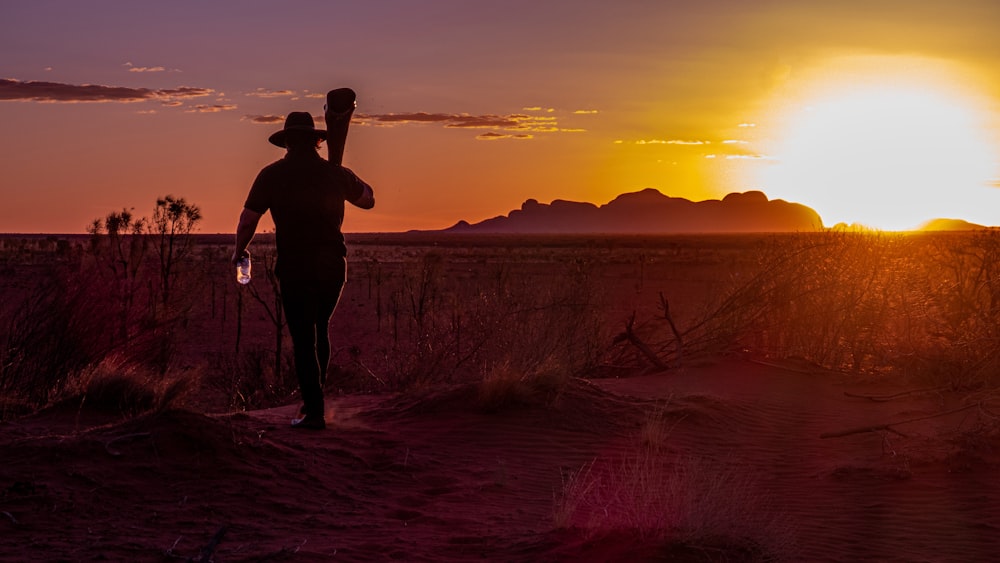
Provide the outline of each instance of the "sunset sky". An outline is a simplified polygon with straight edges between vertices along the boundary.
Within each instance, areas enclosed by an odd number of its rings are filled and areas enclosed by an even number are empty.
[[[651,187],[670,195],[701,201],[751,189],[815,208],[828,226],[850,221],[885,229],[912,228],[935,217],[957,218],[1000,226],[1000,3],[994,0],[813,2],[805,0],[523,1],[403,0],[262,2],[254,0],[195,2],[1,0],[0,5],[0,152],[3,166],[0,232],[80,233],[94,219],[125,207],[149,215],[157,197],[172,193],[202,207],[201,232],[231,232],[256,171],[284,154],[266,141],[290,110],[321,114],[326,90],[349,85],[360,95],[344,162],[375,187],[377,209],[349,211],[344,230],[358,232],[445,228],[462,219],[475,222],[517,209],[525,199],[607,202],[619,194]]]

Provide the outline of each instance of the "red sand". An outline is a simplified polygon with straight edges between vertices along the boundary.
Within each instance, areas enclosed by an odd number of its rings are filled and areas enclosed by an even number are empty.
[[[895,427],[907,436],[873,431],[824,440],[820,434],[920,417],[957,406],[969,397],[956,393],[921,393],[879,403],[843,393],[890,394],[901,389],[839,380],[828,374],[732,359],[658,375],[572,384],[549,406],[524,406],[487,414],[474,408],[474,392],[467,388],[440,390],[431,395],[348,397],[329,401],[328,431],[294,431],[287,426],[296,406],[240,414],[206,415],[177,410],[121,421],[65,406],[0,425],[0,561],[375,561],[395,559],[409,561],[745,560],[759,558],[800,561],[990,561],[1000,550],[1000,487],[996,483],[1000,438],[973,430],[985,414],[973,409]],[[647,428],[666,428],[658,448],[641,444]]]

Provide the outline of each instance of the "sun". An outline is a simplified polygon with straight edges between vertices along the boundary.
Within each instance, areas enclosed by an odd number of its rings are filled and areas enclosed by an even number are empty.
[[[759,184],[770,197],[794,200],[816,209],[828,227],[838,223],[857,224],[883,230],[911,230],[934,218],[957,218],[969,220],[983,217],[983,205],[998,210],[1000,192],[993,185],[997,176],[997,149],[986,128],[990,116],[974,96],[962,90],[954,76],[943,76],[942,72],[900,75],[898,61],[887,71],[845,75],[842,71],[814,82],[797,103],[782,108],[784,127],[768,151],[768,164],[762,169]],[[901,68],[913,69],[912,63]]]

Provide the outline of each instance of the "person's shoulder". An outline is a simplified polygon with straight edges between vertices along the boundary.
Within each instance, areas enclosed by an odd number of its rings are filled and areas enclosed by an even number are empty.
[[[268,164],[261,169],[261,173],[267,173],[282,169],[287,166],[287,162],[283,159],[279,159]]]

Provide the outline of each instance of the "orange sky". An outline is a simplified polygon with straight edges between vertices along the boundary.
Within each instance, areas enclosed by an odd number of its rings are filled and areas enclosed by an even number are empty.
[[[0,208],[0,232],[83,232],[91,220],[127,206],[148,215],[157,197],[174,193],[202,207],[201,232],[231,232],[255,172],[283,153],[265,142],[289,110],[321,112],[325,90],[350,85],[360,94],[344,162],[376,187],[377,209],[349,213],[344,230],[357,232],[444,228],[461,219],[475,222],[516,209],[527,198],[606,202],[621,193],[652,187],[672,196],[701,200],[752,189],[814,207],[828,224],[847,220],[889,229],[944,215],[999,226],[1000,54],[1000,4],[989,0],[924,3],[896,1],[801,2],[792,0],[679,2],[606,1],[469,3],[464,1],[296,2],[287,5],[252,1],[144,3],[35,1],[0,6],[0,113],[4,203]]]

